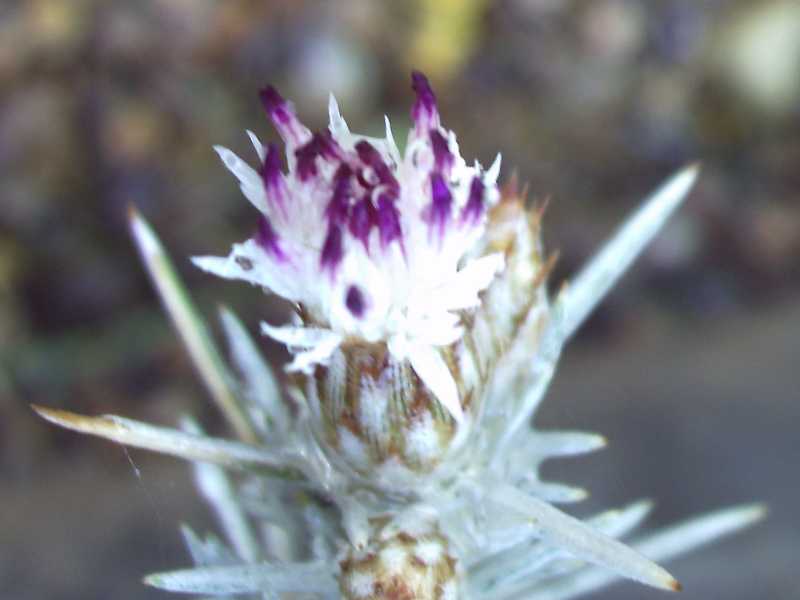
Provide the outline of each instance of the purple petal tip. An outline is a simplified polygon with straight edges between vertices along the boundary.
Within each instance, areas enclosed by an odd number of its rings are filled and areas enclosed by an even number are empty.
[[[424,129],[433,127],[438,125],[438,115],[435,95],[426,76],[418,71],[412,71],[412,88],[416,94],[417,98],[412,109],[412,117],[418,129]]]
[[[268,186],[274,184],[279,178],[282,173],[282,164],[280,156],[280,149],[276,143],[270,143],[267,147],[266,155],[260,173],[265,182]]]
[[[268,85],[259,91],[259,97],[265,110],[272,116],[277,111],[286,107],[286,101],[272,85]]]
[[[412,88],[420,99],[429,100],[435,102],[435,96],[431,87],[428,79],[424,74],[417,70],[412,70]]]
[[[264,162],[259,172],[262,179],[267,196],[268,201],[280,209],[285,211],[285,207],[288,193],[286,189],[282,171],[283,167],[280,155],[280,149],[277,144],[271,143],[267,146],[267,150]]]
[[[287,136],[297,135],[291,133],[296,126],[296,118],[290,105],[278,92],[273,86],[270,85],[260,90],[259,95],[262,104],[273,124],[285,140]]]
[[[436,227],[440,236],[443,236],[445,227],[450,217],[452,202],[452,195],[442,175],[438,173],[431,173],[431,191],[432,201],[430,207],[429,218],[431,227]]]
[[[479,175],[475,176],[471,183],[468,199],[462,213],[462,222],[470,224],[474,224],[478,222],[484,210],[484,191],[485,187]]]

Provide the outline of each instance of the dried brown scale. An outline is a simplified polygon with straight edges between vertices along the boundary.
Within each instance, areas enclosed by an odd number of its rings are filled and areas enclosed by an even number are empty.
[[[488,240],[487,251],[502,251],[506,257],[506,272],[499,277],[513,277],[512,270],[521,263],[532,266],[533,275],[529,281],[515,281],[508,283],[516,297],[523,302],[514,312],[513,318],[515,325],[519,325],[535,303],[540,300],[540,294],[547,279],[555,264],[558,254],[554,253],[545,259],[542,252],[540,241],[541,222],[550,200],[546,199],[532,209],[526,208],[527,200],[527,184],[519,192],[516,177],[512,177],[511,181],[502,188],[501,200],[490,212],[486,235]],[[529,243],[531,247],[529,253],[525,254],[523,242]],[[525,223],[526,226],[523,233],[520,223]],[[502,337],[507,344],[511,339]],[[501,285],[497,281],[492,285]]]
[[[465,338],[472,348],[491,347],[491,355],[495,360],[488,367],[489,372],[507,351],[534,305],[543,300],[544,285],[557,259],[557,254],[550,255],[547,260],[543,260],[540,244],[540,226],[546,203],[533,210],[526,209],[527,186],[519,193],[516,178],[503,187],[501,200],[489,213],[486,235],[487,242],[484,252],[503,252],[506,258],[506,269],[483,295],[490,297],[495,287],[504,286],[509,289],[515,301],[510,316],[510,326],[502,330],[498,323],[493,322],[490,306],[486,302],[476,316],[485,318],[490,332],[490,340],[477,341],[472,334],[473,327],[469,328]],[[530,267],[531,275],[526,279],[519,279],[514,269],[520,265]],[[531,247],[527,253],[524,247],[526,243]]]

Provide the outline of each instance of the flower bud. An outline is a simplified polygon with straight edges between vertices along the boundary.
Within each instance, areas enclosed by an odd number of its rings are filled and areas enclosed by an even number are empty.
[[[405,527],[397,531],[389,525],[377,525],[373,539],[364,550],[356,550],[349,548],[340,562],[340,588],[343,600],[453,600],[460,598],[461,574],[458,562],[447,539],[436,525],[424,520],[412,527]]]

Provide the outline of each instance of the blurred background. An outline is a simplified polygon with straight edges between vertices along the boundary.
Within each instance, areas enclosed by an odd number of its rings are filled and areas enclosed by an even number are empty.
[[[463,155],[487,163],[502,150],[504,178],[515,171],[536,198],[551,197],[545,220],[545,244],[562,255],[552,285],[572,274],[644,195],[679,166],[701,159],[702,178],[687,204],[569,347],[537,421],[544,427],[589,429],[607,435],[610,446],[595,456],[547,464],[546,475],[588,486],[593,498],[573,508],[580,515],[642,497],[657,498],[652,527],[725,505],[761,500],[770,504],[770,518],[752,530],[668,564],[685,588],[682,599],[798,598],[800,419],[797,366],[800,330],[800,4],[794,0],[588,0],[410,0],[404,3],[210,0],[3,0],[0,11],[0,593],[8,599],[167,598],[139,583],[143,573],[189,565],[176,528],[183,521],[203,530],[213,526],[181,463],[57,429],[33,417],[29,403],[173,424],[180,413],[194,414],[218,435],[226,433],[157,303],[126,231],[126,206],[133,201],[158,230],[206,315],[213,321],[220,301],[232,305],[252,328],[264,317],[279,318],[281,309],[251,287],[212,279],[191,268],[188,255],[221,253],[254,230],[254,213],[210,147],[218,142],[252,158],[244,128],[276,140],[255,94],[268,81],[292,99],[310,127],[325,126],[327,93],[334,91],[352,130],[381,133],[383,113],[390,115],[398,141],[405,138],[411,102],[410,68],[420,68],[433,80],[445,125],[457,132]],[[661,598],[660,593],[623,582],[591,597],[599,599]],[[278,362],[285,357],[265,343],[265,351]]]

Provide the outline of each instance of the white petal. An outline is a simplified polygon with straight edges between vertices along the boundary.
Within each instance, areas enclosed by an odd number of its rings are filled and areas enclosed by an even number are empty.
[[[463,327],[446,327],[432,320],[428,320],[420,323],[429,325],[425,330],[417,334],[414,339],[422,344],[436,346],[446,346],[452,344],[463,337]]]
[[[327,364],[331,356],[343,339],[341,335],[327,329],[298,327],[292,326],[274,327],[262,321],[261,328],[264,334],[286,345],[291,349],[305,348],[305,350],[295,353],[294,360],[285,368],[289,372],[301,371],[309,374],[314,366],[320,364]]]
[[[214,275],[227,279],[240,279],[258,285],[262,285],[261,281],[257,278],[253,272],[244,270],[236,260],[231,256],[226,257],[208,256],[196,256],[191,258],[192,263],[199,268]]]
[[[439,351],[432,346],[420,344],[411,344],[408,350],[409,358],[412,368],[434,395],[439,402],[450,414],[456,422],[461,423],[464,418],[463,410],[460,401],[456,383]]]
[[[433,299],[446,310],[459,310],[474,307],[480,304],[478,293],[486,289],[497,274],[504,269],[505,261],[502,253],[495,253],[471,261],[454,276],[433,291]]]
[[[561,314],[560,335],[565,339],[570,337],[663,226],[667,220],[688,194],[698,175],[698,166],[694,165],[685,168],[674,175],[653,193],[634,214],[629,217],[621,227],[581,271],[558,298],[554,310]]]
[[[251,142],[254,147],[261,162],[263,163],[265,159],[266,155],[266,149],[264,145],[259,140],[255,133],[250,130],[245,130]]]
[[[255,244],[235,244],[233,251],[226,257],[204,256],[191,257],[192,263],[199,268],[216,276],[232,280],[241,280],[266,289],[278,295],[288,299],[295,299],[295,291],[288,286],[292,283],[283,274],[281,268],[276,266],[261,250],[255,248]],[[246,269],[241,266],[249,262],[251,268]]]
[[[330,125],[329,126],[330,131],[334,138],[336,139],[349,134],[349,129],[345,121],[341,115],[338,104],[332,92],[329,96],[329,104],[328,108]]]
[[[242,191],[247,198],[260,212],[267,212],[267,201],[266,194],[262,180],[258,173],[249,165],[242,160],[234,153],[225,147],[219,146],[214,146],[214,149],[218,154],[227,168],[231,171],[240,182]]]
[[[261,329],[262,333],[290,348],[310,348],[326,342],[333,339],[340,341],[342,336],[328,329],[291,326],[273,326],[265,322],[261,322]]]
[[[293,263],[277,261],[273,259],[252,240],[248,240],[241,244],[235,244],[230,254],[226,257],[199,256],[191,258],[192,262],[198,267],[210,273],[226,279],[236,279],[245,281],[264,288],[286,299],[297,300],[299,292],[300,282]]]
[[[331,593],[337,589],[330,564],[320,561],[311,563],[265,564],[224,567],[210,567],[153,574],[145,577],[145,583],[158,588],[174,592],[204,594],[227,596],[264,591],[270,591],[284,593]]]
[[[460,325],[460,319],[458,315],[450,312],[441,311],[422,318],[406,321],[403,329],[406,337],[414,342],[426,345],[439,346],[450,345],[462,337],[463,329]]]
[[[315,365],[327,365],[334,352],[341,342],[341,337],[337,336],[326,339],[311,349],[296,354],[292,362],[285,368],[289,372],[302,372],[310,375]]]
[[[385,128],[385,132],[386,143],[387,149],[395,161],[398,163],[401,161],[399,149],[394,139],[389,118],[384,114]]]
[[[496,184],[496,182],[499,176],[501,165],[501,155],[499,152],[492,164],[486,172],[484,183],[488,186]]]

